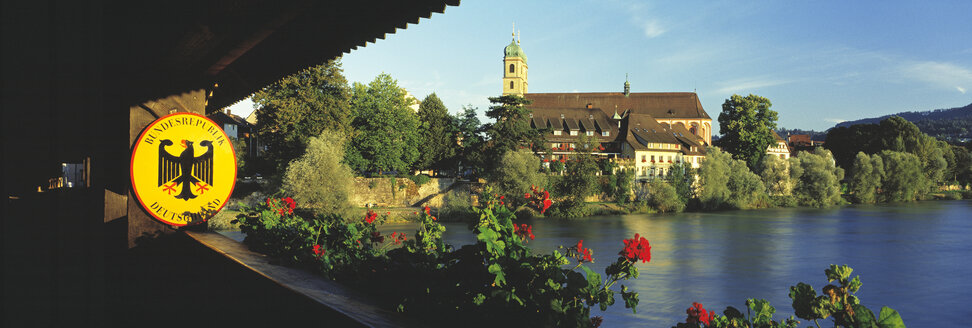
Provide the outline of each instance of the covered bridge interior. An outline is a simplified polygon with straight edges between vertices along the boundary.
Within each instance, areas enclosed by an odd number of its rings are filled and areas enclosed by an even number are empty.
[[[278,324],[289,314],[300,320],[304,309],[314,306],[268,282],[233,269],[233,265],[204,254],[173,229],[151,219],[130,195],[129,166],[131,143],[150,121],[173,112],[210,113],[239,101],[280,78],[344,54],[459,4],[459,0],[293,1],[234,0],[106,1],[3,1],[1,13],[2,67],[3,149],[0,161],[3,165],[3,327],[38,326],[220,325],[254,325],[262,322]],[[51,183],[65,163],[78,164],[81,169],[80,183],[69,188]],[[279,313],[259,315],[260,310]]]

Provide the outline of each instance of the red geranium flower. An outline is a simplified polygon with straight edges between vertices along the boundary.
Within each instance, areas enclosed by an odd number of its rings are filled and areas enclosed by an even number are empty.
[[[707,326],[709,326],[711,322],[714,318],[714,312],[710,312],[703,308],[703,305],[697,302],[693,302],[692,306],[686,310],[687,315],[686,323],[691,324],[699,324],[701,323]]]
[[[525,224],[521,224],[519,225],[514,225],[514,233],[524,241],[528,238],[531,240],[535,239],[535,235],[532,232],[532,226]]]
[[[317,256],[319,257],[323,255],[326,251],[322,245],[318,244],[313,246],[313,253]]]
[[[628,261],[635,262],[640,259],[644,263],[651,261],[651,248],[648,240],[636,233],[633,239],[623,239],[624,249],[618,255],[624,256]]]
[[[594,262],[590,252],[590,248],[583,248],[583,240],[579,240],[576,246],[577,258],[581,263],[586,262]]]
[[[525,193],[525,199],[529,199],[531,197],[530,193]]]
[[[373,223],[377,218],[378,214],[376,212],[369,210],[366,215],[366,222],[369,224]]]
[[[425,205],[424,210],[426,214],[430,214],[430,207],[426,206]]]

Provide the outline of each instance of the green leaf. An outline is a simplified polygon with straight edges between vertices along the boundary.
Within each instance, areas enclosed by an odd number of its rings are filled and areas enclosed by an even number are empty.
[[[601,276],[597,273],[587,267],[583,265],[579,267],[586,273],[586,278],[588,283],[588,287],[593,291],[599,289],[601,285]]]
[[[855,276],[849,283],[847,287],[849,292],[856,293],[862,285],[861,281],[859,276]]]
[[[795,315],[801,319],[810,320],[823,318],[816,313],[813,308],[814,302],[817,296],[815,291],[812,286],[801,282],[794,286],[790,287],[789,297],[793,300],[792,305]]]
[[[840,281],[841,284],[846,286],[848,282],[847,278],[848,279],[853,271],[853,269],[846,265],[837,266],[832,264],[829,268],[825,270],[825,274],[828,278],[828,282],[832,282],[836,280]]]
[[[878,320],[877,325],[880,328],[906,328],[900,315],[897,311],[885,306],[881,309]]]
[[[550,309],[558,313],[564,314],[567,311],[563,308],[562,303],[563,302],[559,299],[554,299],[550,301]]]
[[[501,267],[498,263],[492,263],[488,268],[488,272],[495,275],[494,282],[495,286],[503,286],[506,282],[504,273]]]

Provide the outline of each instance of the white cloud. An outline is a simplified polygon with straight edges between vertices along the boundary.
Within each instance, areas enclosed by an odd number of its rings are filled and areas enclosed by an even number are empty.
[[[838,124],[846,121],[848,121],[844,119],[832,118],[825,118],[824,121],[831,123]]]
[[[943,62],[926,61],[906,64],[901,68],[902,72],[905,76],[943,88],[951,89],[953,88],[964,94],[968,87],[972,87],[972,70],[951,63]]]
[[[793,82],[791,81],[779,79],[761,78],[750,78],[746,79],[738,79],[720,83],[724,86],[717,90],[716,91],[717,93],[722,94],[751,93],[756,91],[756,89],[780,85],[781,85]]]
[[[643,23],[645,36],[650,39],[650,38],[654,38],[660,36],[667,31],[655,20],[650,20]]]

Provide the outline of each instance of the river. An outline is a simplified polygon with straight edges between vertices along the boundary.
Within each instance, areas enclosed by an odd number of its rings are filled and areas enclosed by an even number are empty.
[[[826,209],[795,208],[697,213],[606,216],[571,222],[544,220],[517,222],[532,224],[536,239],[528,243],[535,252],[547,253],[562,245],[573,245],[580,239],[595,252],[592,268],[601,273],[622,247],[621,240],[639,233],[649,239],[652,247],[652,262],[637,265],[642,277],[623,283],[641,294],[637,314],[624,308],[622,300],[604,312],[594,308],[592,314],[605,316],[604,327],[670,327],[686,318],[685,310],[695,301],[720,314],[729,305],[745,311],[745,298],[765,298],[777,309],[775,318],[779,320],[793,314],[787,288],[799,282],[809,283],[819,293],[827,282],[823,271],[831,264],[848,264],[864,283],[858,294],[864,305],[877,313],[883,305],[897,309],[909,327],[961,326],[972,314],[972,207],[972,201],[935,201],[869,206],[849,206]],[[453,245],[472,243],[475,239],[463,223],[447,223],[444,238]],[[381,229],[414,232],[414,224],[389,224]],[[822,326],[833,326],[829,318],[820,322]],[[802,322],[801,327],[812,326],[812,322]]]

